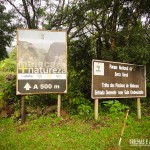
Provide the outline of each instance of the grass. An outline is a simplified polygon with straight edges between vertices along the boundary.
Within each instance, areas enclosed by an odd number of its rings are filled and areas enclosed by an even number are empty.
[[[3,150],[113,150],[117,149],[117,145],[119,140],[125,116],[121,116],[123,115],[117,117],[101,116],[100,120],[96,121],[92,120],[84,120],[77,117],[68,117],[63,119],[52,116],[46,116],[38,118],[39,119],[32,120],[28,118],[24,125],[18,125],[18,122],[13,122],[12,118],[0,119],[0,149]],[[135,147],[130,146],[129,139],[148,139],[150,143],[150,116],[146,116],[139,120],[134,117],[129,115],[129,117],[122,140],[121,147],[124,150],[133,150],[137,149],[141,150],[145,149],[146,150],[150,149],[150,146],[140,147],[141,146]]]

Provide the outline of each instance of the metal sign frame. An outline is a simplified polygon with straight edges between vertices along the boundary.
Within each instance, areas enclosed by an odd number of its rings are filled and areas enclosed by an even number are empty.
[[[146,67],[143,65],[139,65],[124,63],[110,61],[98,60],[92,60],[92,80],[91,97],[94,99],[98,99],[98,98],[102,99],[113,98],[131,98],[146,97]]]
[[[16,95],[39,94],[56,93],[63,94],[67,93],[67,32],[65,31],[53,31],[49,30],[27,29],[17,29],[17,70],[16,91]]]

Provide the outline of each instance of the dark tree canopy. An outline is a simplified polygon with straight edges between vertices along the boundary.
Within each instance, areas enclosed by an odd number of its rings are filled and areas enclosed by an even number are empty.
[[[3,3],[0,0],[0,60],[4,59],[4,58],[8,57],[8,55],[6,49],[7,45],[9,47],[11,43],[11,42],[14,37],[13,32],[14,34],[14,30],[16,30],[16,27],[13,25],[12,20],[14,16],[12,15],[14,14],[11,14],[5,11],[6,9]]]

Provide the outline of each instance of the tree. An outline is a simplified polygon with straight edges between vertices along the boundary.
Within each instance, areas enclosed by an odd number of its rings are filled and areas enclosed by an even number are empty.
[[[120,49],[124,48],[130,45],[133,49],[133,43],[130,42],[132,37],[132,41],[134,41],[134,45],[139,45],[140,43],[136,40],[136,36],[141,35],[145,39],[140,39],[145,43],[147,48],[148,43],[149,21],[149,5],[148,1],[144,1],[138,0],[139,1],[131,0],[107,0],[109,1],[101,0],[102,1],[94,0],[78,0],[74,1],[69,1],[67,5],[62,9],[58,9],[57,13],[53,19],[49,20],[50,24],[46,25],[51,27],[58,26],[68,31],[69,39],[72,40],[77,39],[85,35],[89,35],[86,37],[93,37],[93,41],[90,42],[95,43],[92,48],[95,49],[96,58],[100,59],[113,60],[127,62],[133,62],[139,61],[139,58],[134,60],[128,59],[127,60],[122,57],[124,54],[120,55]],[[130,51],[126,51],[126,55],[130,56]],[[142,22],[142,18],[145,18],[146,22]],[[139,33],[133,32],[137,30]],[[145,47],[145,45],[140,45],[141,46]],[[148,48],[147,49],[148,52]]]
[[[9,47],[13,38],[14,34],[13,34],[15,29],[15,25],[12,22],[12,20],[14,16],[12,14],[8,13],[5,11],[6,9],[3,3],[3,2],[0,1],[0,60],[4,59],[4,58],[8,57],[8,55],[6,49],[7,45]]]
[[[27,0],[22,0],[22,1],[18,3],[18,1],[14,0],[6,0],[5,2],[7,6],[8,3],[11,7],[12,6],[11,12],[16,15],[16,21],[20,23],[23,27],[31,28],[35,29],[33,28],[38,28],[39,22],[39,18],[42,13],[43,13],[42,8],[40,8],[41,4],[41,1],[37,1],[37,0],[36,1],[32,0],[31,1]]]
[[[133,0],[107,0],[109,1],[101,0],[102,1],[94,0],[79,0],[74,1],[70,1],[63,9],[59,9],[57,13],[53,19],[49,20],[50,24],[46,27],[54,25],[62,28],[60,29],[66,29],[68,33],[69,38],[68,42],[69,46],[69,56],[71,59],[69,63],[71,70],[70,72],[75,73],[75,75],[80,74],[78,77],[78,82],[83,76],[86,78],[85,81],[89,81],[91,79],[86,75],[92,71],[86,67],[89,65],[83,65],[90,63],[92,58],[88,59],[86,54],[92,52],[95,54],[92,54],[93,58],[108,60],[139,64],[145,64],[149,67],[150,57],[150,48],[149,41],[150,43],[149,32],[149,18],[150,14],[149,9],[149,5],[148,1],[144,1],[140,0],[137,1]],[[78,83],[83,85],[78,88],[84,92],[83,87],[87,87],[87,82],[82,82]],[[74,84],[74,90],[77,86],[77,84]],[[141,19],[145,18],[144,23]],[[73,47],[69,45],[73,44],[74,43]],[[88,43],[84,42],[88,40]],[[78,59],[76,59],[78,55]],[[82,71],[82,77],[81,73]]]
[[[49,26],[51,21],[55,16],[55,15],[59,9],[63,9],[65,2],[65,0],[21,0],[18,4],[18,0],[6,0],[6,5],[7,3],[10,4],[12,6],[12,10],[11,10],[14,14],[18,14],[16,15],[17,21],[19,21],[22,25],[23,27],[31,29],[44,28],[45,20],[49,22]],[[50,19],[47,19],[48,18]],[[49,27],[50,29],[50,26]]]

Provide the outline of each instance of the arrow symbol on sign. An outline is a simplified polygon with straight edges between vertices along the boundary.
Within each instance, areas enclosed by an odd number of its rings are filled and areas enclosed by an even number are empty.
[[[30,90],[31,87],[29,83],[27,82],[25,86],[23,87],[27,90]]]

